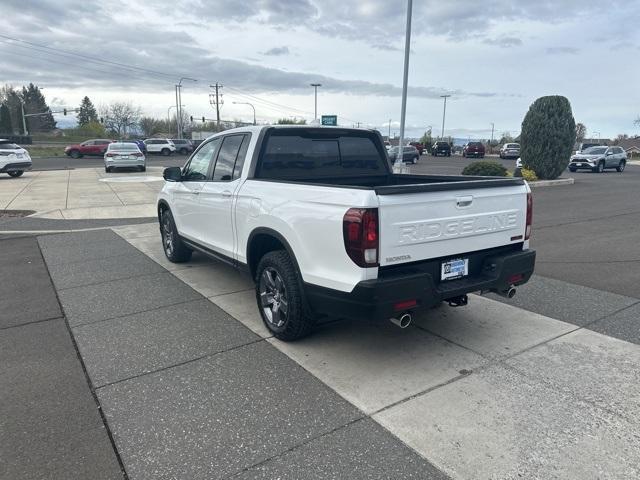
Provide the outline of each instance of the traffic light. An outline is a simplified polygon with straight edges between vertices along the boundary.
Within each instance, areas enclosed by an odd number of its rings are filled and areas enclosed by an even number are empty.
[[[100,118],[99,120],[102,125],[104,122],[104,117],[100,117]]]
[[[63,112],[64,116],[68,115],[67,114],[67,109],[65,108],[64,107]]]
[[[192,124],[193,122],[193,116],[190,116],[190,120]]]
[[[205,117],[203,115],[202,119],[202,122],[205,123]]]

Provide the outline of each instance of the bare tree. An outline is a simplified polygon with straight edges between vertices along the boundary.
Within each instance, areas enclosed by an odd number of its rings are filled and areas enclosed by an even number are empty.
[[[583,142],[582,141],[585,139],[587,132],[586,126],[582,123],[577,123],[575,127],[576,137],[576,141],[578,144]]]
[[[148,117],[144,116],[146,117],[141,117],[138,123],[141,130],[144,136],[149,137],[159,132],[162,132],[167,122],[166,120],[162,121],[153,117]]]
[[[634,125],[640,127],[640,114],[634,121]]]
[[[101,116],[103,117],[105,127],[119,137],[125,137],[127,132],[138,125],[141,117],[141,107],[135,106],[128,102],[115,102],[101,108]]]

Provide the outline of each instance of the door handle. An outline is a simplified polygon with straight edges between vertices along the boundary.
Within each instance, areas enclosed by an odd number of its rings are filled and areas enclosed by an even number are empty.
[[[226,190],[221,193],[221,195],[226,198],[227,198],[232,196],[232,192],[227,190]]]
[[[473,197],[471,196],[467,196],[463,197],[456,197],[457,207],[467,207],[471,205],[473,201]]]

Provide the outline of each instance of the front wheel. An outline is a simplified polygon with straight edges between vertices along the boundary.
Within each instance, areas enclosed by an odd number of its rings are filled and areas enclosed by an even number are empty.
[[[412,160],[412,164],[416,164],[418,160],[418,157],[414,157]]]
[[[185,246],[180,238],[172,215],[170,210],[166,209],[162,211],[161,218],[161,232],[164,252],[168,260],[174,263],[182,263],[190,260],[192,255],[192,250]]]
[[[182,155],[187,155],[188,151],[186,148],[182,148],[179,153]]]
[[[621,160],[619,164],[616,168],[617,171],[621,173],[622,172],[624,171],[626,164],[627,163],[623,160]]]
[[[19,177],[23,175],[24,171],[9,171],[11,172],[7,172],[11,177],[15,178]]]
[[[283,249],[269,252],[263,256],[258,265],[255,280],[257,305],[264,323],[276,338],[285,341],[290,341],[298,339],[309,334],[314,324],[315,319],[306,302],[301,282],[292,260]]]

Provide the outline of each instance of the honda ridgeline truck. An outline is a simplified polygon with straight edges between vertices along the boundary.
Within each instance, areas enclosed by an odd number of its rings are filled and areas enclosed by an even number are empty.
[[[165,255],[171,262],[187,262],[195,250],[224,261],[247,272],[255,282],[257,307],[267,328],[281,340],[294,340],[308,333],[319,316],[342,318],[389,319],[403,328],[411,322],[411,314],[445,301],[454,306],[466,305],[468,292],[495,292],[512,298],[516,287],[528,281],[534,269],[535,252],[529,248],[532,216],[531,190],[522,178],[508,178],[393,174],[382,139],[377,131],[331,127],[287,126],[255,126],[224,131],[205,140],[190,157],[183,168],[173,167],[164,170],[165,184],[158,198],[158,216]]]

